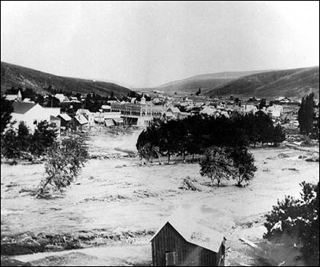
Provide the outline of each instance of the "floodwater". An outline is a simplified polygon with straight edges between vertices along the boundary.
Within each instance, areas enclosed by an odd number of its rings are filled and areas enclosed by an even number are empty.
[[[300,181],[317,182],[319,178],[319,164],[299,159],[297,156],[308,153],[287,148],[271,149],[257,149],[252,151],[256,160],[257,171],[253,180],[246,187],[240,188],[235,186],[235,180],[223,181],[223,187],[209,187],[207,178],[201,177],[199,163],[141,166],[139,157],[127,157],[126,150],[136,152],[136,141],[140,131],[136,131],[129,135],[112,136],[97,132],[90,136],[88,143],[91,154],[109,155],[109,159],[92,159],[88,161],[77,179],[61,194],[52,199],[37,199],[29,194],[28,189],[35,189],[45,174],[43,164],[10,166],[6,164],[1,164],[1,237],[25,233],[40,234],[89,234],[101,239],[101,245],[106,245],[102,237],[106,235],[130,236],[133,244],[142,244],[141,251],[147,254],[151,251],[148,239],[179,207],[184,208],[197,222],[221,232],[226,236],[228,249],[227,264],[249,264],[249,258],[243,253],[248,247],[238,239],[243,237],[253,242],[259,242],[266,230],[263,225],[265,215],[279,199],[283,199],[285,195],[300,196]],[[188,176],[193,180],[200,191],[183,190],[179,188],[180,181]],[[119,264],[124,263],[124,256],[117,255]],[[125,244],[121,254],[126,255],[125,251],[131,251]],[[111,254],[104,257],[110,263]],[[289,157],[278,157],[279,154],[287,154]],[[134,250],[138,255],[139,247]]]

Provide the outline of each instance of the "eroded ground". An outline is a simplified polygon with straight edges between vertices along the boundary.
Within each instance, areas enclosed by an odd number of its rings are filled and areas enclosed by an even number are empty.
[[[221,188],[207,186],[210,181],[199,174],[199,163],[179,163],[168,165],[160,165],[155,162],[152,166],[140,166],[140,160],[136,157],[129,157],[124,151],[135,151],[135,144],[139,131],[127,136],[123,135],[114,137],[107,136],[100,132],[91,137],[89,142],[91,154],[107,156],[103,159],[90,159],[73,185],[66,189],[62,196],[49,200],[37,199],[30,195],[28,189],[35,188],[44,174],[44,166],[40,164],[11,166],[7,164],[1,164],[1,244],[30,238],[41,245],[41,238],[60,236],[76,240],[77,247],[90,247],[85,249],[71,251],[47,252],[51,250],[59,250],[59,246],[54,247],[54,242],[47,245],[46,254],[21,255],[13,258],[36,265],[130,265],[151,263],[151,246],[148,241],[152,235],[178,207],[182,207],[200,223],[223,233],[227,239],[227,265],[251,264],[251,258],[246,252],[249,247],[238,239],[245,238],[253,242],[259,242],[264,232],[264,215],[277,203],[277,199],[283,199],[286,194],[299,197],[300,189],[299,183],[303,181],[316,183],[319,178],[319,162],[306,162],[301,156],[311,157],[312,153],[288,148],[272,148],[252,150],[258,169],[253,180],[245,188],[234,187],[235,181],[224,181]],[[189,176],[199,191],[184,190],[179,188],[182,179]]]

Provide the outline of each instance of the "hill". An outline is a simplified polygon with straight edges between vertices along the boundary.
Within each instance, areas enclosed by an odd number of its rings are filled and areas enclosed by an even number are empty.
[[[291,98],[301,99],[303,96],[312,91],[315,93],[315,98],[319,99],[319,67],[302,68],[286,70],[272,71],[254,74],[238,78],[230,81],[205,92],[205,95],[213,97],[214,96],[222,96],[233,95],[239,97],[248,97],[252,96],[259,97],[272,98],[281,96],[285,96]]]
[[[146,91],[158,90],[169,94],[180,93],[184,93],[189,94],[197,92],[198,89],[201,88],[202,92],[208,91],[213,89],[219,86],[227,83],[240,77],[246,76],[251,74],[265,72],[263,71],[246,71],[242,72],[226,72],[206,74],[194,76],[184,79],[175,81],[161,85],[157,87],[151,88],[141,88],[135,90]]]
[[[47,89],[50,85],[55,89],[60,90],[60,89],[66,92],[87,93],[94,93],[98,94],[102,96],[109,96],[113,92],[115,96],[123,95],[127,95],[131,90],[125,87],[113,83],[91,80],[66,77],[58,76],[46,73],[36,70],[12,64],[1,62],[1,93],[8,89],[12,87],[31,88],[38,93],[46,93],[45,87]]]

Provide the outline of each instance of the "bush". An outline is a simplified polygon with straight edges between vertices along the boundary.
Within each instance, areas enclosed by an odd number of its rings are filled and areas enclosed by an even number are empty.
[[[65,187],[69,186],[74,179],[78,176],[82,168],[89,157],[88,148],[85,143],[83,137],[77,136],[72,136],[62,140],[61,143],[54,144],[52,148],[48,152],[47,161],[45,164],[45,171],[47,175],[40,183],[37,196],[40,197],[44,196],[44,194],[49,184],[54,187],[54,189],[60,190]]]
[[[283,201],[278,201],[277,206],[273,206],[273,210],[268,214],[266,216],[266,223],[264,224],[267,229],[267,233],[263,236],[266,238],[271,238],[278,235],[287,234],[291,236],[296,236],[298,240],[302,243],[301,251],[306,261],[310,264],[315,265],[313,264],[319,265],[319,220],[318,216],[319,206],[319,182],[316,186],[309,183],[303,182],[299,185],[302,186],[301,199],[296,199],[287,195]]]

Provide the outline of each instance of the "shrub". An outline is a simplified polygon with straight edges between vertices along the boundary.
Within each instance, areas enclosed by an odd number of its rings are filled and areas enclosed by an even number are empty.
[[[61,143],[54,144],[52,148],[48,152],[47,162],[45,164],[45,171],[47,175],[40,183],[37,196],[40,197],[44,196],[45,190],[47,189],[47,185],[52,185],[56,189],[61,191],[62,188],[69,186],[74,179],[78,176],[84,164],[89,158],[88,149],[84,141],[83,137],[77,136],[72,136],[62,140]]]
[[[298,240],[303,244],[301,250],[305,259],[307,260],[309,264],[319,264],[319,220],[318,216],[319,206],[319,182],[316,186],[309,183],[303,182],[299,185],[302,186],[301,199],[296,199],[291,196],[286,196],[283,201],[278,201],[277,206],[273,206],[273,210],[268,214],[266,216],[266,223],[264,224],[267,229],[267,233],[263,236],[266,238],[270,238],[282,234],[288,234],[292,236],[297,236]]]

